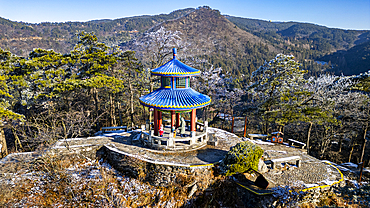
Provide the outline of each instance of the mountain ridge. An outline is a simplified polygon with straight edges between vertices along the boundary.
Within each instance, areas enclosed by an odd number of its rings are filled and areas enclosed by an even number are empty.
[[[52,49],[62,53],[68,53],[77,41],[75,34],[79,31],[94,32],[100,40],[110,46],[122,44],[139,37],[146,32],[155,30],[162,26],[169,30],[180,30],[183,34],[184,38],[194,43],[199,49],[206,48],[202,51],[209,51],[208,58],[212,64],[236,72],[233,74],[248,73],[276,53],[294,54],[299,61],[303,63],[304,67],[309,70],[319,72],[325,70],[321,65],[315,64],[315,60],[322,60],[339,51],[343,53],[355,53],[349,50],[353,47],[370,41],[370,30],[346,30],[318,25],[310,23],[290,22],[275,22],[223,15],[217,10],[213,10],[207,6],[196,8],[189,8],[176,10],[168,14],[146,15],[114,19],[94,20],[83,22],[41,23],[36,24],[11,21],[0,17],[0,47],[20,56],[27,56],[29,52],[36,48]],[[335,70],[343,69],[344,65],[331,61]],[[355,73],[364,72],[368,68],[361,66]],[[199,13],[206,9],[213,12],[207,15]],[[194,15],[201,18],[201,21],[190,17]],[[212,40],[220,42],[212,45]],[[369,64],[367,60],[360,65]],[[179,19],[187,23],[182,23]]]

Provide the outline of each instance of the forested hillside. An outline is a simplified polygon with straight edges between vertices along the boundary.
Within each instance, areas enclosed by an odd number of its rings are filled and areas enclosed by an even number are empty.
[[[97,20],[86,22],[75,22],[53,23],[48,22],[37,24],[32,24],[19,22],[15,22],[0,18],[0,48],[8,50],[15,54],[23,56],[27,56],[29,52],[36,48],[51,49],[63,53],[69,52],[77,42],[76,34],[80,31],[90,32],[94,32],[99,39],[101,41],[108,45],[116,45],[129,40],[137,34],[143,32],[157,24],[167,20],[178,18],[194,10],[190,8],[172,12],[169,14],[163,14],[151,16],[140,16],[116,19],[114,20]]]
[[[248,75],[264,62],[280,52],[287,54],[292,54],[302,63],[304,68],[313,73],[320,73],[328,68],[330,72],[352,74],[357,74],[368,70],[369,60],[362,58],[369,55],[368,50],[363,51],[354,49],[346,52],[353,47],[370,42],[370,31],[345,30],[326,27],[308,23],[288,22],[275,22],[221,15],[220,11],[214,10],[206,6],[196,9],[191,8],[174,11],[168,14],[138,16],[111,20],[97,20],[85,22],[46,23],[32,24],[12,21],[0,18],[0,47],[17,55],[26,56],[35,48],[51,49],[63,53],[68,53],[77,41],[76,35],[79,31],[94,32],[100,41],[110,46],[117,45],[133,48],[134,40],[140,42],[140,37],[146,32],[154,31],[162,26],[171,31],[181,31],[182,40],[191,44],[192,53],[207,60],[216,67],[220,67],[237,75],[244,74]],[[320,64],[314,61],[327,61],[326,65]],[[362,61],[359,65],[354,61],[358,59]],[[347,56],[352,58],[342,58]]]
[[[337,74],[344,73],[347,75],[357,74],[370,70],[365,66],[370,64],[369,60],[363,57],[370,56],[369,50],[358,50],[370,42],[370,31],[346,30],[326,27],[307,23],[289,22],[273,22],[237,17],[227,16],[225,17],[242,29],[252,33],[259,37],[262,37],[274,44],[281,46],[285,53],[292,53],[302,62],[307,62],[307,60],[321,60],[330,63],[328,67],[329,71]],[[321,67],[312,65],[304,68],[307,68],[315,71]],[[355,45],[357,49],[349,50]],[[336,54],[331,56],[334,52]],[[361,59],[360,63],[357,62]]]
[[[220,67],[225,70],[230,72],[234,75],[246,74],[247,76],[266,60],[273,57],[277,53],[282,51],[275,47],[264,39],[240,29],[221,15],[218,10],[213,10],[208,7],[202,7],[182,17],[172,21],[168,21],[154,27],[147,32],[154,32],[158,30],[162,27],[170,31],[179,31],[181,40],[180,49],[183,48],[193,57],[204,59],[215,67]],[[140,52],[141,50],[139,46],[145,41],[147,33],[125,44],[124,48]]]
[[[324,56],[325,57],[320,58],[321,60],[332,63],[334,68],[331,70],[338,74],[350,75],[355,74],[359,74],[365,71],[370,70],[370,41],[357,45],[346,51],[338,51],[332,54]]]

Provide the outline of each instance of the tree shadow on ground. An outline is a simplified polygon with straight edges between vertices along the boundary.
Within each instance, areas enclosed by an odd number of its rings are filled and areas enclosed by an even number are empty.
[[[213,163],[221,161],[224,157],[226,155],[227,151],[223,150],[216,149],[210,148],[204,148],[206,149],[199,150],[197,154],[197,158],[205,162],[209,163]]]

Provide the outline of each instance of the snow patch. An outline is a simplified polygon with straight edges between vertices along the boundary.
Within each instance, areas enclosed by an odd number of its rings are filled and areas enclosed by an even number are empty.
[[[249,141],[256,144],[265,145],[276,145],[274,143],[262,141],[260,140],[252,140],[248,138],[245,138],[246,141]]]
[[[309,188],[319,186],[318,184],[304,184],[305,187]]]
[[[357,168],[358,166],[358,165],[351,162],[346,162],[348,163],[343,163],[339,165],[349,168]]]
[[[338,165],[336,167],[341,171],[348,172],[346,171],[353,172],[351,170],[342,166]]]
[[[272,150],[265,150],[265,152],[276,152],[284,154],[288,154],[287,153],[286,151]]]

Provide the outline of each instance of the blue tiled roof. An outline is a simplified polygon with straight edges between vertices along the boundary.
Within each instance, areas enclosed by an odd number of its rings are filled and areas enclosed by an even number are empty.
[[[200,71],[199,70],[186,65],[178,60],[177,60],[175,56],[172,60],[161,66],[157,68],[152,70],[151,72],[153,75],[162,76],[172,76],[181,77],[199,75],[200,73]]]
[[[145,106],[158,109],[165,110],[189,110],[203,107],[209,105],[211,101],[211,98],[198,92],[197,92],[190,88],[180,89],[174,89],[176,90],[165,88],[160,88],[150,93],[141,97],[140,98],[140,103]]]

